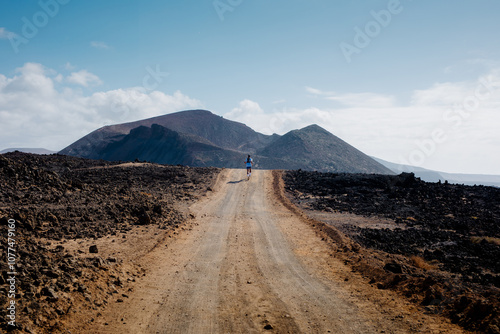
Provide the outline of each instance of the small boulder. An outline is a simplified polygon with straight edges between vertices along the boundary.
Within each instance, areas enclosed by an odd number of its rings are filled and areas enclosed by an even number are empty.
[[[54,290],[53,288],[49,287],[44,287],[41,292],[41,294],[48,297],[52,300],[56,300],[58,299],[58,295],[57,294]]]
[[[141,225],[147,225],[151,224],[151,219],[148,213],[144,213],[138,217],[138,224]]]
[[[403,272],[401,265],[397,263],[393,262],[385,264],[385,265],[383,269],[389,272],[391,272],[397,274],[402,274]]]

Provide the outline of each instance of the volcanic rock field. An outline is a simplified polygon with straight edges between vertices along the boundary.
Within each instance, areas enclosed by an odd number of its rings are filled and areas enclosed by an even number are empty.
[[[382,175],[317,173],[297,170],[286,172],[284,177],[286,188],[293,202],[308,212],[324,212],[323,218],[330,216],[330,223],[372,253],[352,261],[362,271],[364,265],[383,268],[384,272],[375,274],[367,269],[367,275],[373,278],[372,283],[385,280],[385,276],[397,275],[390,284],[378,284],[382,288],[389,287],[400,291],[417,302],[427,307],[428,311],[446,314],[455,322],[468,329],[491,333],[498,333],[500,295],[500,188],[424,182],[408,172],[396,176]],[[352,224],[353,216],[364,217],[383,224]],[[376,258],[385,260],[377,263]]]
[[[56,332],[61,325],[60,319],[70,313],[87,309],[97,312],[112,299],[126,298],[125,284],[144,274],[139,265],[130,268],[124,266],[120,255],[102,258],[92,241],[104,238],[120,238],[120,242],[134,242],[131,233],[135,229],[162,231],[173,231],[180,228],[187,218],[182,212],[182,203],[192,201],[208,190],[219,170],[212,168],[195,168],[134,163],[121,164],[56,155],[47,156],[26,154],[18,152],[0,155],[0,219],[4,232],[3,236],[7,241],[7,223],[10,218],[16,220],[15,243],[17,275],[16,294],[17,305],[16,316],[17,329],[27,332]],[[7,320],[8,270],[6,261],[2,261],[0,280],[0,317]],[[2,239],[1,259],[7,258],[6,242]],[[90,243],[90,247],[83,249],[70,244],[69,239],[74,243]],[[3,330],[14,329],[2,320]]]

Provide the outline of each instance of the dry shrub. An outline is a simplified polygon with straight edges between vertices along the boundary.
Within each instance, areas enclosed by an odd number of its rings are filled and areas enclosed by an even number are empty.
[[[426,270],[432,270],[437,268],[437,266],[433,264],[429,263],[419,256],[411,256],[410,259],[413,265],[418,268]]]
[[[485,242],[499,246],[500,246],[500,238],[490,237],[485,237],[473,236],[475,237],[471,237],[471,242],[477,244],[481,243],[484,239]]]

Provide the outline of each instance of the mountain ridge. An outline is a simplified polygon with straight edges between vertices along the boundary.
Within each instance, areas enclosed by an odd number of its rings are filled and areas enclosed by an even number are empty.
[[[478,174],[451,173],[432,170],[413,166],[394,163],[379,158],[373,157],[372,158],[393,171],[395,173],[409,172],[413,173],[424,181],[429,182],[447,182],[455,184],[461,184],[473,186],[474,185],[482,185],[487,186],[500,187],[500,175]]]
[[[251,154],[254,158],[256,167],[266,169],[294,169],[315,170],[325,172],[336,172],[392,174],[393,172],[347,143],[316,124],[310,125],[301,129],[293,130],[283,135],[266,135],[259,133],[242,123],[225,119],[206,110],[188,110],[138,121],[106,126],[96,130],[83,137],[58,153],[94,159],[133,161],[137,159],[167,164],[182,164],[190,166],[208,166],[234,168],[242,167],[247,154]]]
[[[3,154],[11,152],[19,151],[19,152],[35,154],[46,155],[57,153],[57,151],[50,150],[43,148],[7,148],[0,151],[0,154]]]
[[[59,153],[64,154],[99,159],[93,152],[102,150],[104,146],[112,142],[119,141],[125,137],[134,128],[141,126],[151,127],[154,123],[181,133],[188,133],[210,141],[215,145],[223,148],[230,149],[245,150],[253,154],[258,146],[269,143],[273,137],[256,132],[244,124],[237,122],[224,119],[222,116],[218,116],[207,110],[200,109],[192,110],[178,112],[136,121],[113,125],[108,125],[93,131],[62,150]],[[245,139],[245,144],[239,144],[243,136]]]

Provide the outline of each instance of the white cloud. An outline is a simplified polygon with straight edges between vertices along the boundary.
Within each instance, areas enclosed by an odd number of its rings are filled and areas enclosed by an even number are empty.
[[[247,100],[240,102],[239,106],[223,116],[245,123],[257,131],[268,134],[277,133],[282,134],[315,123],[325,128],[365,153],[398,163],[408,161],[432,169],[453,172],[500,174],[500,157],[496,153],[500,144],[500,133],[498,129],[500,122],[500,71],[493,71],[471,82],[437,83],[428,88],[414,91],[411,101],[406,106],[396,105],[393,97],[381,94],[367,93],[341,95],[309,87],[305,87],[305,95],[311,94],[340,103],[328,108],[319,108],[313,107],[302,109],[284,108],[265,111],[255,102]],[[437,130],[441,132],[446,140],[437,142],[433,137]],[[424,158],[421,162],[417,160],[423,153]]]
[[[54,87],[52,79],[45,75],[50,71],[40,64],[32,63],[26,63],[23,67],[16,69],[17,75],[10,79],[5,78],[5,85],[2,92],[11,94],[14,93],[18,93],[22,94],[27,98],[43,96],[44,97],[51,97],[54,93]]]
[[[80,71],[71,73],[67,78],[68,82],[86,87],[90,86],[91,85],[98,85],[102,84],[102,83],[98,76],[89,72],[86,70],[82,70]]]
[[[90,46],[98,49],[110,49],[110,47],[107,43],[100,41],[91,41],[90,44]]]
[[[64,65],[64,69],[67,69],[65,70],[71,71],[75,69],[76,67],[69,62],[68,62]]]
[[[29,63],[16,70],[16,74],[10,78],[0,74],[0,137],[1,149],[11,147],[42,147],[54,150],[59,150],[92,131],[107,124],[114,124],[147,118],[186,109],[203,108],[201,102],[185,95],[178,91],[171,95],[156,91],[148,91],[141,87],[97,92],[90,95],[84,95],[81,90],[64,85],[64,81],[55,85],[62,75],[54,71],[46,68],[39,64]]]
[[[230,112],[225,114],[224,116],[229,119],[238,121],[244,123],[254,129],[254,126],[259,124],[259,120],[266,116],[264,116],[264,112],[258,103],[250,100],[246,99],[238,103],[238,107],[233,108]]]
[[[375,108],[388,107],[392,107],[395,103],[395,97],[386,95],[371,93],[354,93],[340,94],[335,92],[325,91],[315,88],[306,86],[305,89],[307,93],[311,94],[315,97],[321,97],[324,99],[338,102],[342,105],[350,107],[371,107]]]
[[[462,59],[454,62],[447,66],[443,68],[443,73],[448,74],[458,74],[463,75],[466,77],[473,78],[477,73],[481,73],[486,72],[492,69],[498,68],[500,65],[500,61],[487,57],[489,56],[480,52],[471,51],[469,55],[472,58]]]
[[[320,95],[318,96],[325,95],[330,95],[335,93],[329,92],[325,92],[318,89],[307,86],[306,85],[305,89],[307,92],[313,95]]]
[[[319,124],[324,119],[330,115],[328,111],[323,111],[316,108],[312,108],[303,110],[295,109],[289,109],[285,108],[279,111],[267,113],[263,110],[257,102],[246,99],[239,103],[238,107],[232,109],[232,111],[225,114],[224,117],[233,120],[241,122],[262,133],[269,134],[277,133],[282,134],[290,130],[303,127],[311,124],[315,122]]]
[[[0,27],[0,39],[7,39],[15,37],[17,35],[14,33],[9,31],[3,27]]]
[[[463,82],[455,83],[450,82],[446,83],[436,83],[431,87],[427,89],[423,90],[418,90],[414,91],[412,98],[412,103],[416,105],[430,106],[434,106],[438,105],[441,106],[445,105],[445,106],[454,104],[469,93],[470,93],[470,84]]]
[[[239,107],[233,108],[231,112],[227,114],[233,117],[246,117],[247,115],[258,114],[262,114],[263,112],[262,108],[260,106],[257,102],[252,101],[248,99],[245,99],[239,103]]]
[[[383,108],[389,108],[395,105],[395,97],[380,94],[370,93],[358,93],[356,94],[347,94],[335,95],[326,97],[326,99],[338,102],[344,106],[353,107]]]

